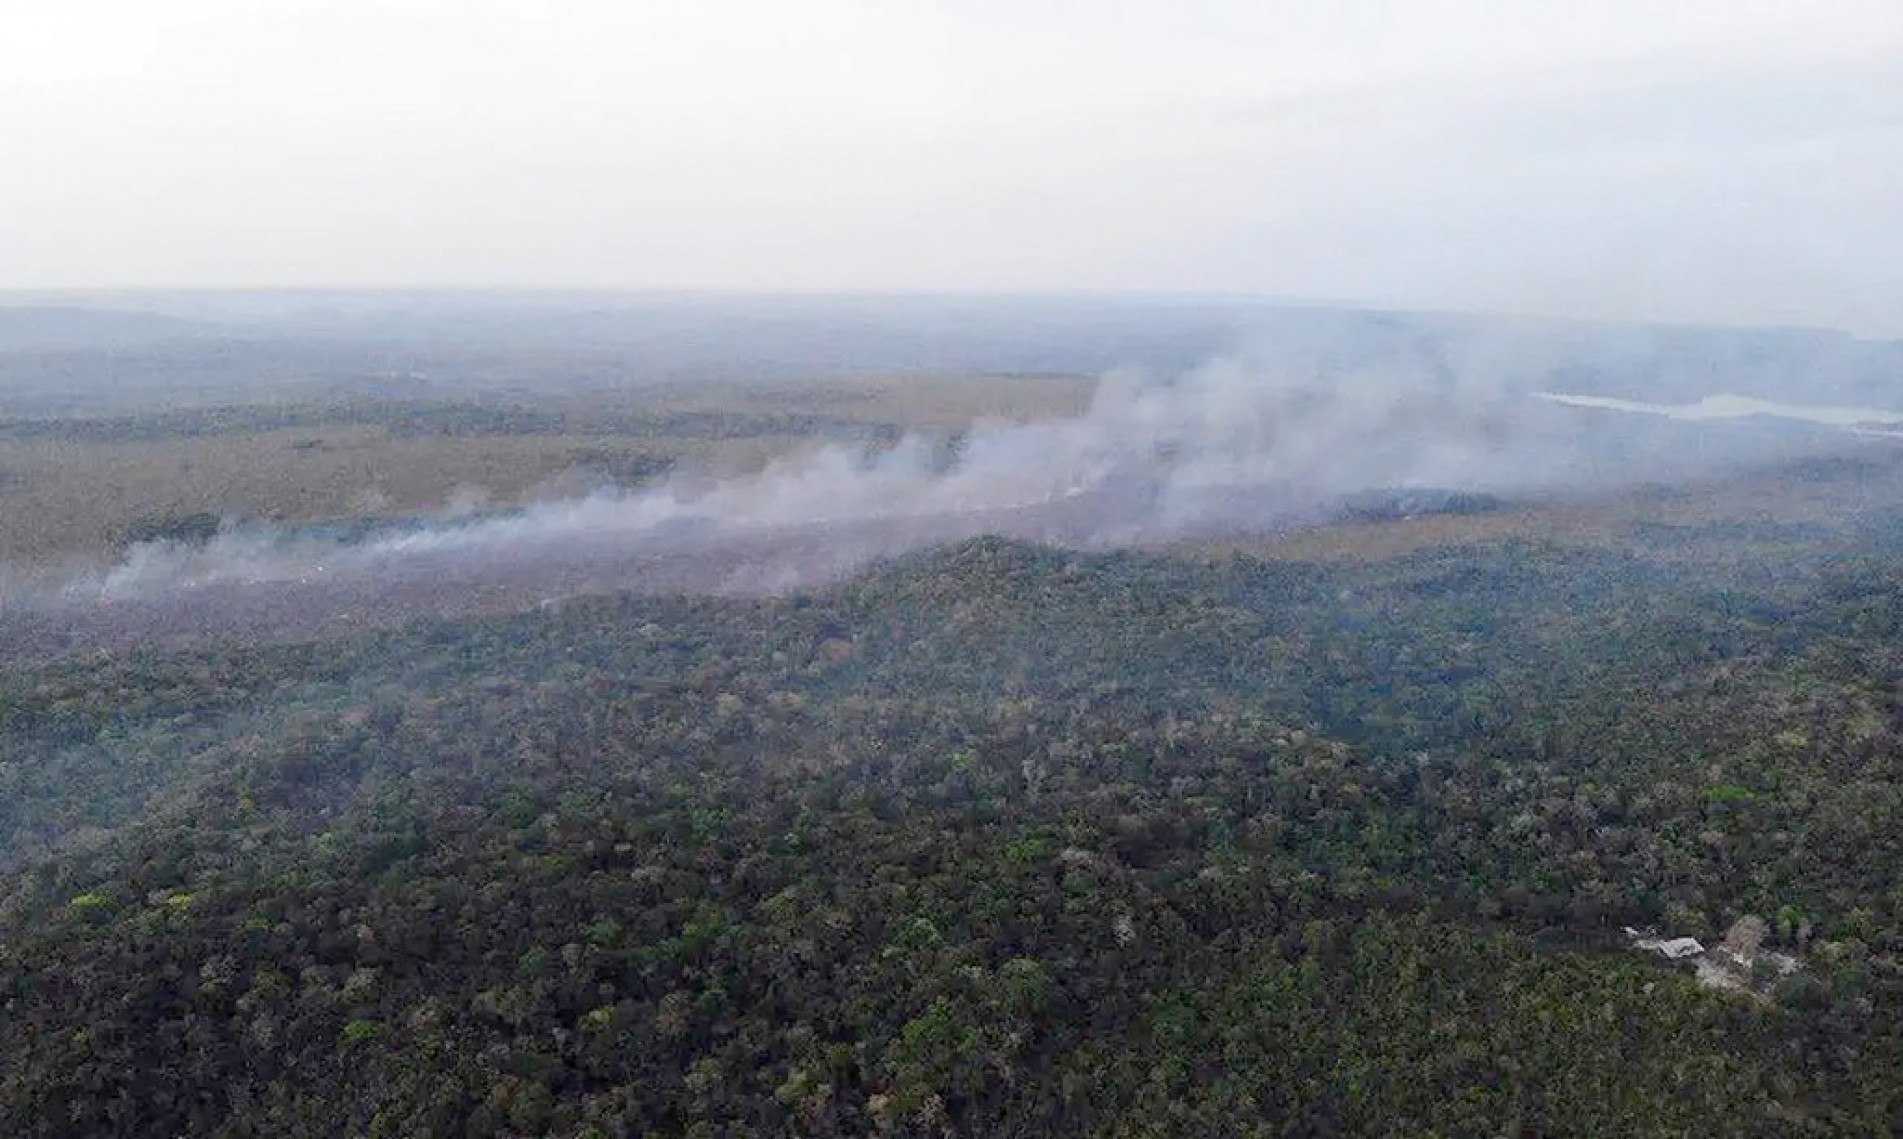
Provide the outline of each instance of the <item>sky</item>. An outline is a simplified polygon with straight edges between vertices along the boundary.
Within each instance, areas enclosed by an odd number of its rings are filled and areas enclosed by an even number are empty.
[[[1903,4],[1895,0],[1161,0],[0,0],[0,288],[335,286],[456,286],[957,292],[1114,291],[1222,293],[1601,318],[1822,325],[1903,337]]]

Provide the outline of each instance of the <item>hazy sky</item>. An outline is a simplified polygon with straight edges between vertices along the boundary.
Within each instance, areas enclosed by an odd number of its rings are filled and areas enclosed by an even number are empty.
[[[1903,336],[1903,0],[1174,0],[0,0],[0,286],[189,285],[525,285],[819,289],[1222,291],[1586,315],[1821,323]]]

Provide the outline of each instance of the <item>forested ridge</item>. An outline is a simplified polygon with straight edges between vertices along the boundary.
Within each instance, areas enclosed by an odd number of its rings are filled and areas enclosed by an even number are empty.
[[[1779,559],[1668,559],[1528,542],[1427,550],[1377,562],[1312,564],[1178,553],[1085,554],[987,538],[906,557],[826,590],[777,600],[612,597],[565,600],[528,615],[413,626],[348,642],[116,655],[17,668],[0,678],[0,1125],[17,1135],[181,1134],[1876,1135],[1903,1126],[1903,719],[1903,526],[1888,517],[1847,550],[1778,531]],[[1626,945],[1626,924],[1714,941],[1742,914],[1760,914],[1803,968],[1760,995],[1702,989],[1689,973]]]

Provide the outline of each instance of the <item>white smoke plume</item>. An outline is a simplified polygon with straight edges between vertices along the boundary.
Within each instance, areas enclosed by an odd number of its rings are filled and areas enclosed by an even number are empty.
[[[1691,464],[1708,466],[1761,439],[1741,436],[1736,447],[1661,448],[1633,422],[1650,419],[1534,397],[1529,378],[1506,372],[1292,372],[1230,357],[1163,381],[1130,371],[1105,376],[1087,413],[1075,418],[1023,424],[981,423],[959,437],[910,436],[885,449],[825,444],[779,459],[755,475],[717,481],[684,473],[640,490],[609,489],[500,514],[457,509],[432,519],[347,536],[228,528],[203,544],[160,542],[137,545],[118,564],[70,576],[53,591],[15,585],[11,605],[32,597],[65,605],[145,599],[192,590],[430,580],[478,583],[487,575],[520,583],[546,572],[551,588],[639,586],[653,556],[691,556],[693,569],[671,571],[685,588],[774,589],[806,584],[882,555],[978,533],[1000,533],[1097,546],[1284,526],[1325,516],[1331,504],[1362,491],[1413,487],[1512,493],[1663,476]]]

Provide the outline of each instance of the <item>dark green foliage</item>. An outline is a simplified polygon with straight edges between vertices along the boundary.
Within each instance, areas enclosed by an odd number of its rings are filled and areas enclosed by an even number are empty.
[[[346,644],[72,661],[0,681],[0,1119],[7,1134],[1288,1134],[1790,1135],[1889,1133],[1903,1111],[1903,871],[1898,629],[1903,590],[1879,536],[1822,574],[1668,570],[1635,559],[1526,545],[1430,552],[1360,567],[1079,555],[997,540],[974,541],[886,565],[830,592],[778,601],[600,598],[525,617],[415,627]],[[1717,991],[1624,946],[1623,923],[1715,940],[1743,913],[1761,914],[1806,968],[1768,1000]]]
[[[186,544],[204,544],[217,535],[222,521],[217,515],[205,511],[185,514],[171,514],[139,520],[128,528],[125,538],[127,544],[160,541],[168,541]]]

